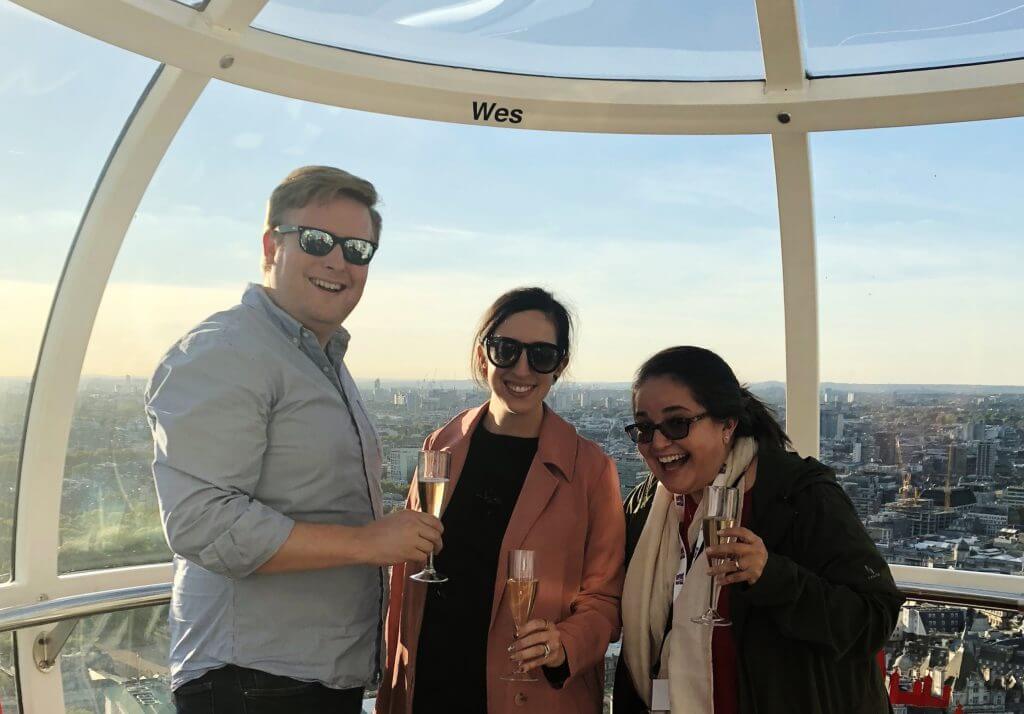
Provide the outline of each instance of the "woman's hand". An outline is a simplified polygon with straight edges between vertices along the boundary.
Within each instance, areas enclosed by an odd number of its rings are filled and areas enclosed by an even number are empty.
[[[741,582],[746,582],[752,586],[760,578],[767,561],[768,554],[762,539],[748,529],[740,526],[719,531],[719,537],[734,539],[734,542],[720,544],[706,549],[710,562],[716,562],[708,571],[721,586]]]
[[[563,646],[560,632],[554,624],[542,619],[528,621],[521,630],[515,642],[509,647],[510,657],[514,663],[518,663],[522,672],[527,672],[540,666],[557,667],[563,664],[566,660],[566,653]]]

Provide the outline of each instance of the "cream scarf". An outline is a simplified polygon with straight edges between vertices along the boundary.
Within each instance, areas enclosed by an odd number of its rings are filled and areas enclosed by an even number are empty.
[[[623,635],[622,653],[636,691],[649,708],[651,704],[651,666],[658,652],[662,653],[658,678],[669,678],[670,701],[672,714],[701,714],[713,712],[713,671],[711,659],[711,639],[714,628],[690,622],[690,618],[702,614],[708,607],[712,579],[706,574],[707,560],[702,555],[690,568],[674,606],[672,627],[666,639],[664,635],[680,556],[678,515],[672,505],[675,497],[659,482],[649,514],[627,571],[622,599]],[[738,439],[728,455],[724,471],[715,478],[714,485],[734,485],[740,490],[740,509],[745,489],[745,472],[757,452],[756,441],[748,436]],[[702,498],[688,531],[688,542],[693,545],[701,528],[706,505]]]

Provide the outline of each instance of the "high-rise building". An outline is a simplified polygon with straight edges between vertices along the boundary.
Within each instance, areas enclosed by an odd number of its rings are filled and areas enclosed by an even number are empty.
[[[981,441],[978,445],[977,466],[976,471],[979,476],[991,476],[994,474],[996,458],[996,452],[995,443],[987,441]]]
[[[859,442],[855,442],[852,448],[851,460],[855,463],[863,463],[863,445]]]
[[[1010,506],[1024,506],[1024,486],[1018,485],[1012,485],[1005,488],[1003,496],[1003,503]]]
[[[897,463],[896,442],[896,435],[892,432],[879,432],[874,435],[876,457],[881,463],[887,465],[894,465]]]
[[[389,479],[406,483],[410,482],[416,468],[418,459],[419,449],[408,447],[396,447],[391,450],[388,456],[389,474]]]
[[[824,439],[841,439],[843,436],[843,416],[838,410],[830,409],[822,409],[819,416],[820,436]]]

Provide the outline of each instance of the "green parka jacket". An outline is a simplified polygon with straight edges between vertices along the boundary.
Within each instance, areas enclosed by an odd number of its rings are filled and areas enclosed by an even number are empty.
[[[748,497],[753,497],[750,530],[762,538],[769,555],[763,574],[753,586],[733,585],[730,595],[731,631],[736,640],[740,714],[880,714],[891,711],[876,656],[893,631],[903,599],[886,564],[863,527],[848,497],[838,485],[831,470],[816,460],[778,449],[761,447],[758,458],[757,477]],[[652,476],[633,490],[626,501],[626,565],[630,562],[652,504],[657,483]],[[639,714],[647,711],[635,690],[622,657],[615,676],[614,714]]]

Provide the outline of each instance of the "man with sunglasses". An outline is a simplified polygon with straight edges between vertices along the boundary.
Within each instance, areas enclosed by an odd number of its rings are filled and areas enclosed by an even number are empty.
[[[439,520],[411,510],[382,515],[380,482],[382,459],[378,438],[343,360],[350,336],[341,326],[360,300],[381,233],[376,191],[371,183],[335,168],[312,166],[293,171],[271,194],[262,242],[264,282],[248,286],[239,305],[211,316],[176,343],[162,359],[147,390],[146,409],[155,440],[154,472],[166,536],[174,554],[174,584],[170,614],[172,688],[180,714],[252,712],[360,712],[364,688],[379,681],[386,582],[382,566],[424,558],[441,544]]]

